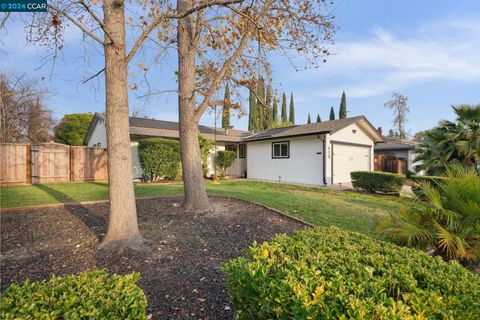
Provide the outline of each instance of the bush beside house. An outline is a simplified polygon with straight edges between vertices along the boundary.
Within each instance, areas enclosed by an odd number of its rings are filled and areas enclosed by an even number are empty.
[[[375,171],[356,171],[351,173],[352,184],[355,189],[360,189],[372,192],[380,191],[381,192],[399,192],[403,185],[405,181],[405,177],[404,175],[385,172]]]
[[[153,181],[158,178],[164,178],[170,180],[180,179],[181,173],[180,150],[179,141],[160,138],[148,138],[140,141],[138,146],[140,163],[141,163],[146,179]]]
[[[110,275],[104,271],[92,271],[73,276],[57,277],[39,282],[26,282],[22,285],[13,284],[3,292],[0,298],[0,318],[5,320],[12,319],[147,319],[146,314],[147,300],[142,290],[135,284],[141,276],[137,273],[122,275]]]
[[[236,157],[236,153],[233,151],[224,150],[226,151],[217,151],[216,157],[215,159],[215,163],[216,167],[220,170],[221,177],[226,175],[226,171],[233,163]]]
[[[454,319],[472,319],[480,314],[480,278],[464,268],[455,261],[447,263],[440,258],[433,258],[418,250],[400,247],[390,243],[376,240],[361,234],[343,231],[334,227],[329,228],[317,228],[295,233],[291,236],[279,235],[270,242],[259,245],[255,244],[248,250],[246,257],[239,257],[223,265],[222,269],[228,274],[227,283],[235,310],[239,319],[290,319],[294,317],[298,319],[415,319],[431,318]]]

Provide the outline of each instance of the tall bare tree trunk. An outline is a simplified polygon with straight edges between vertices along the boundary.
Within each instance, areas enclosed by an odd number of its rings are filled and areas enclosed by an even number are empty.
[[[110,214],[107,234],[100,247],[105,248],[118,248],[129,247],[135,249],[141,249],[144,242],[138,228],[133,182],[132,165],[130,143],[128,105],[127,64],[125,57],[125,31],[124,0],[104,0],[103,7],[106,30],[113,43],[105,45],[105,72],[106,104],[106,120],[108,152],[109,191],[110,201]]]
[[[198,138],[198,120],[196,119],[195,90],[195,61],[196,49],[193,40],[192,22],[190,16],[178,20],[177,40],[178,44],[179,82],[179,128],[180,144],[184,186],[185,194],[185,206],[188,211],[199,212],[204,212],[212,210],[205,188],[203,176],[202,163]],[[192,4],[192,0],[181,0],[177,1],[177,12],[185,12]]]

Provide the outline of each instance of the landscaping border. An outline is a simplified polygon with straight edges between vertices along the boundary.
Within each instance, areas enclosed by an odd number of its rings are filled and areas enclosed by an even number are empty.
[[[89,201],[69,202],[37,205],[20,207],[6,208],[0,208],[0,215],[13,213],[26,210],[38,209],[49,208],[64,208],[70,206],[78,206],[98,204],[108,203],[110,200],[97,200],[93,201]],[[243,199],[235,197],[229,196],[209,195],[209,198],[214,198],[233,199],[256,205],[274,212],[276,214],[295,221],[303,224],[310,227],[315,227],[315,225],[283,212],[265,205]],[[177,196],[156,196],[136,197],[135,200],[146,200],[153,199],[172,198],[176,197],[183,198],[183,196]]]

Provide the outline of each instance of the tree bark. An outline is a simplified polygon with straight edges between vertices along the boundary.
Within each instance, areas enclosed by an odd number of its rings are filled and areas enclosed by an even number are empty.
[[[135,249],[143,249],[144,240],[139,231],[138,226],[133,181],[130,141],[128,108],[127,65],[125,57],[125,27],[124,0],[104,0],[103,7],[106,30],[111,38],[111,42],[105,45],[105,78],[106,100],[106,120],[108,153],[109,192],[110,208],[108,231],[99,248],[114,249],[128,247]]]
[[[203,176],[202,163],[198,138],[198,121],[196,117],[195,92],[195,81],[196,73],[195,63],[196,49],[193,40],[193,28],[190,16],[178,20],[177,30],[179,74],[178,84],[179,88],[179,134],[183,176],[185,199],[185,206],[186,210],[200,213],[212,210],[205,188]],[[177,3],[177,12],[183,12],[189,9],[193,3],[192,0],[179,0]]]

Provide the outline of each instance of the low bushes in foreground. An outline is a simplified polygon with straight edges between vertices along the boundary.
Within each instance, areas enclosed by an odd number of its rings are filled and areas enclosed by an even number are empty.
[[[433,258],[418,250],[400,247],[388,242],[379,241],[364,235],[343,231],[334,227],[329,228],[318,228],[297,232],[291,236],[279,235],[270,242],[259,245],[255,244],[248,250],[246,257],[239,257],[224,264],[222,268],[227,274],[227,284],[230,291],[231,299],[239,319],[421,319],[426,318],[459,319],[472,319],[480,314],[480,278],[453,261],[448,263],[439,258]]]
[[[92,271],[76,275],[61,277],[54,276],[52,279],[39,282],[31,282],[27,281],[22,285],[13,284],[3,292],[0,298],[0,319],[13,319],[146,319],[146,298],[143,292],[135,283],[141,276],[137,273],[122,275],[110,275],[104,271]]]
[[[383,192],[399,192],[403,185],[405,181],[405,176],[401,174],[397,174],[385,172],[375,171],[356,171],[351,173],[352,184],[355,189],[362,189],[370,192],[374,192],[378,191]]]

